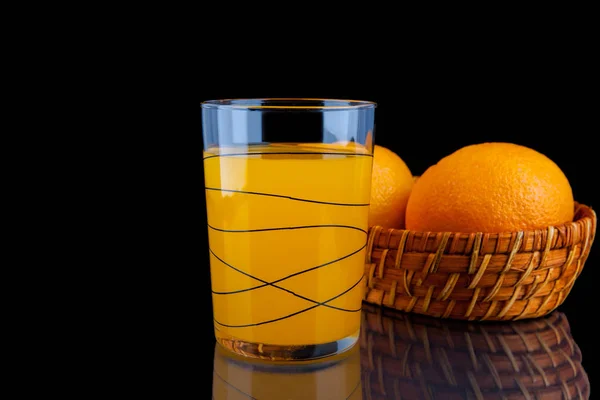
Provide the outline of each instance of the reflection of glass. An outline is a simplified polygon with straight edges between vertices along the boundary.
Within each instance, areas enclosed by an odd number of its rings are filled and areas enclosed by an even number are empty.
[[[367,236],[373,144],[374,103],[357,101],[306,99],[238,99],[206,102],[202,104],[204,150],[203,154],[215,334],[217,341],[231,351],[250,357],[284,360],[302,360],[328,356],[348,349],[358,338],[363,291],[362,284]]]
[[[379,399],[491,399],[589,399],[590,389],[588,378],[581,364],[582,355],[578,346],[573,340],[565,314],[556,311],[544,318],[507,323],[473,323],[436,319],[424,316],[402,314],[371,306],[365,306],[363,312],[363,323],[360,341],[363,372],[363,390],[366,398]]]
[[[262,360],[243,358],[225,350],[221,346],[215,345],[213,380],[213,400],[245,400],[249,399],[268,400],[326,400],[358,400],[362,399],[360,353],[360,347],[356,345],[344,353],[312,362],[299,362],[283,364],[279,362],[275,364]]]

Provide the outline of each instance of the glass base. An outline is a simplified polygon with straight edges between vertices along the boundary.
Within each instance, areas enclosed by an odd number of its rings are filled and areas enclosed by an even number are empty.
[[[313,345],[275,345],[260,343],[245,342],[238,339],[224,337],[220,332],[216,336],[216,340],[219,345],[228,351],[240,356],[271,361],[310,361],[343,353],[352,348],[358,341],[360,330],[354,334],[333,342]]]

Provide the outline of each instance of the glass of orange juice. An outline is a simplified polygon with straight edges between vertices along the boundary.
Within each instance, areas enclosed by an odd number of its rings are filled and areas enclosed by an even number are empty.
[[[363,278],[368,225],[368,213],[373,155],[373,139],[375,103],[367,101],[320,99],[242,99],[206,101],[202,103],[203,157],[214,328],[217,343],[225,349],[244,356],[274,360],[309,360],[338,354],[351,348],[358,339],[364,284]]]

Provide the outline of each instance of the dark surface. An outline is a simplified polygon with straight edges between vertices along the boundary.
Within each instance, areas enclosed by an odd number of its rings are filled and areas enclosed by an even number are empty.
[[[266,92],[257,86],[256,90],[203,92],[201,100],[241,97],[321,97],[369,100],[379,103],[375,115],[375,143],[388,147],[401,156],[415,175],[422,174],[426,168],[445,156],[465,145],[489,141],[511,142],[528,146],[548,156],[558,164],[570,181],[576,201],[596,208],[600,199],[597,193],[598,147],[587,136],[598,132],[598,126],[592,118],[598,112],[575,90],[576,86],[562,85],[546,86],[543,81],[534,79],[521,86],[513,85],[510,80],[501,78],[484,92],[472,85],[466,90],[457,83],[434,88],[430,85],[419,91],[411,90],[410,96],[390,97],[374,94],[379,92],[358,87],[354,90],[331,91],[321,90],[273,90]],[[572,291],[556,312],[562,313],[568,324],[573,341],[581,351],[581,364],[593,388],[600,378],[593,369],[597,343],[597,316],[596,297],[600,251],[595,242],[585,266]],[[201,277],[205,301],[210,302],[210,279],[208,268],[204,267]],[[385,398],[373,387],[362,384],[363,398],[369,398],[364,391],[371,387],[372,399]],[[206,236],[200,250],[204,261],[208,263]],[[204,356],[202,363],[213,367],[213,352]],[[209,317],[202,317],[207,331],[213,325]],[[226,398],[250,398],[239,393]],[[398,371],[389,369],[384,375],[394,376]],[[386,387],[389,398],[394,398],[393,390]],[[203,398],[209,398],[212,389],[207,388]],[[207,223],[204,211],[201,215],[201,224]],[[408,398],[426,398],[413,393]],[[361,348],[361,358],[366,350]]]
[[[406,314],[366,305],[363,311],[363,328],[358,343],[340,358],[328,358],[306,365],[286,365],[242,359],[219,348],[215,348],[212,388],[213,399],[255,398],[260,399],[442,399],[510,398],[537,399],[590,398],[591,387],[588,373],[582,366],[582,354],[579,344],[574,340],[568,318],[564,312],[556,311],[542,318],[505,323],[472,323],[443,320],[411,314]]]

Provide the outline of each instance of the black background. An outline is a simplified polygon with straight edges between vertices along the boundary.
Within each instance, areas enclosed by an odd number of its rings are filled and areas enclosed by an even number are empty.
[[[587,75],[579,73],[578,66],[565,69],[543,65],[529,68],[515,65],[488,72],[463,71],[455,74],[431,67],[418,75],[396,73],[382,77],[374,70],[367,70],[362,78],[328,73],[317,83],[253,79],[251,74],[231,79],[225,88],[211,90],[204,87],[199,100],[233,98],[298,97],[370,100],[378,103],[375,113],[375,143],[387,147],[397,153],[406,163],[414,175],[419,175],[441,158],[466,145],[490,141],[512,142],[530,147],[550,157],[564,172],[571,183],[575,200],[596,208],[600,203],[600,196],[597,192],[598,146],[594,142],[598,132],[597,92],[590,100],[591,91]],[[566,312],[575,342],[580,346],[583,356],[583,365],[593,387],[596,381],[592,365],[595,352],[595,297],[600,259],[600,249],[594,244],[589,258],[573,289],[559,310]],[[202,267],[201,282],[206,301],[210,301],[210,278],[207,267]],[[208,264],[207,238],[203,236],[199,251],[203,266]],[[207,331],[212,328],[212,321],[208,317],[202,319]],[[207,356],[206,364],[212,366],[212,356]],[[201,223],[206,223],[206,215],[202,212]],[[202,165],[199,173],[203,176]]]

